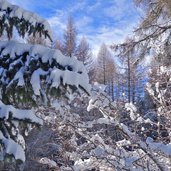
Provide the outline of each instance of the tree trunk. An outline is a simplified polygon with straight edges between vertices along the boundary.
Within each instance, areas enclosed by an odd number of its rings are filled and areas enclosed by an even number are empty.
[[[130,104],[131,100],[131,75],[130,71],[131,73],[130,66],[130,58],[128,54],[128,63],[127,61],[128,69],[128,101]]]
[[[112,95],[112,99],[114,102],[114,82],[112,78],[112,91],[111,89]]]

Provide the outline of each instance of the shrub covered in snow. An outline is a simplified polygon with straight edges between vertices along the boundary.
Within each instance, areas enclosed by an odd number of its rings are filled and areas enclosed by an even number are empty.
[[[156,141],[151,137],[143,137],[139,132],[145,133],[148,128],[143,125],[148,124],[156,124],[151,121],[138,114],[135,105],[131,104],[126,104],[127,116],[131,125],[124,121],[121,115],[120,110],[121,106],[112,101],[109,96],[96,86],[92,89],[88,109],[87,118],[82,117],[81,110],[84,108],[80,108],[80,111],[73,110],[74,106],[79,109],[78,101],[75,105],[61,103],[56,101],[54,104],[55,110],[53,108],[49,108],[45,111],[39,111],[38,115],[43,117],[44,120],[53,125],[52,130],[54,131],[51,142],[52,143],[59,148],[55,151],[50,151],[51,147],[48,152],[42,156],[36,156],[40,160],[39,162],[52,168],[51,162],[56,162],[55,167],[64,170],[94,170],[92,169],[101,170],[128,170],[132,171],[145,170],[164,170],[169,171],[170,163],[169,158],[171,154],[171,147],[169,143],[166,144],[160,140]],[[90,112],[95,109],[98,109],[101,113],[93,118],[94,112]],[[46,137],[42,137],[41,141],[46,142]],[[47,145],[50,143],[42,143],[42,147]],[[49,162],[45,161],[44,158],[47,158]],[[136,130],[138,125],[140,130]],[[42,113],[46,114],[44,117]],[[40,146],[38,142],[37,147]]]
[[[101,134],[95,135],[99,137],[98,141],[93,142],[101,145],[102,152],[103,150],[103,155],[98,156],[98,159],[101,159],[99,166],[104,161],[108,166],[117,170],[128,170],[126,169],[133,170],[162,170],[169,171],[171,167],[170,163],[171,151],[171,145],[169,142],[167,143],[160,141],[163,139],[158,139],[158,141],[154,141],[152,137],[148,137],[144,140],[142,136],[138,133],[136,129],[138,125],[143,127],[138,131],[146,133],[144,129],[149,129],[142,126],[144,124],[149,123],[154,126],[157,123],[154,123],[149,119],[144,118],[138,114],[135,105],[131,104],[126,104],[125,107],[127,110],[130,118],[129,122],[133,121],[131,125],[122,122],[122,120],[117,116],[121,114],[120,112],[119,114],[117,109],[120,108],[114,104],[104,93],[99,91],[99,93],[97,93],[93,96],[88,108],[90,109],[94,108],[98,108],[103,114],[103,118],[99,119],[104,123],[108,125],[108,126],[112,124],[116,129],[114,130],[120,132],[122,136],[122,140],[110,140],[106,142],[104,137]],[[102,123],[97,121],[93,121],[90,125],[94,123]]]

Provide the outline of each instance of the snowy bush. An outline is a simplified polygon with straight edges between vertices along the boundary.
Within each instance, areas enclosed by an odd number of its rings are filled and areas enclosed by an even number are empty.
[[[97,95],[92,97],[94,98],[90,101],[89,108],[99,108],[102,113],[104,117],[103,120],[108,125],[112,124],[117,128],[116,131],[120,131],[122,135],[122,140],[118,140],[113,143],[110,141],[106,144],[104,144],[105,140],[102,136],[100,142],[101,146],[102,144],[103,149],[106,153],[105,158],[103,154],[102,160],[103,160],[110,165],[110,167],[114,168],[117,170],[127,170],[125,169],[134,170],[162,170],[169,171],[171,167],[170,163],[171,151],[171,143],[166,144],[160,141],[156,142],[150,137],[147,137],[145,141],[136,131],[136,126],[139,124],[147,124],[145,123],[155,124],[151,120],[144,118],[137,113],[136,107],[132,104],[126,104],[125,106],[129,112],[130,116],[130,120],[132,120],[132,125],[126,125],[126,123],[122,123],[122,120],[117,115],[122,113],[118,113],[118,106],[114,105],[112,101],[102,92],[100,92],[95,94]],[[144,131],[142,126],[140,131]]]
[[[171,71],[170,67],[166,67],[162,66],[157,70],[156,76],[155,78],[151,77],[151,82],[147,84],[146,88],[148,92],[151,96],[156,106],[157,110],[157,119],[158,125],[163,125],[163,127],[167,129],[170,134],[171,130],[170,128],[171,120],[171,103],[170,99],[171,95],[171,79],[170,75]],[[162,130],[160,127],[158,131],[161,132]],[[171,139],[170,140],[171,142]]]
[[[49,125],[52,130],[52,132],[47,135],[47,128],[44,128],[44,130],[39,137],[37,143],[30,153],[30,155],[37,159],[42,164],[49,167],[64,170],[72,170],[76,171],[89,169],[90,170],[96,169],[97,170],[128,170],[132,171],[139,170],[160,170],[169,171],[170,163],[171,148],[170,143],[166,143],[159,140],[155,140],[145,132],[150,130],[149,126],[157,125],[148,118],[142,116],[137,113],[137,110],[135,105],[127,103],[125,106],[126,107],[125,114],[120,113],[125,108],[120,104],[112,101],[110,97],[103,91],[102,87],[96,86],[92,88],[91,97],[86,97],[82,95],[82,99],[86,103],[89,99],[88,112],[84,114],[88,116],[86,117],[82,116],[82,111],[85,107],[79,103],[82,101],[76,100],[77,96],[73,96],[71,102],[66,101],[66,103],[62,102],[56,100],[53,104],[53,108],[41,109],[40,107],[36,114],[41,117]],[[46,149],[46,153],[41,152],[39,155],[35,153],[39,149]],[[129,125],[125,119],[126,116],[129,120]],[[100,113],[97,113],[99,109]],[[147,123],[148,127],[145,127]],[[55,149],[57,150],[50,150]]]

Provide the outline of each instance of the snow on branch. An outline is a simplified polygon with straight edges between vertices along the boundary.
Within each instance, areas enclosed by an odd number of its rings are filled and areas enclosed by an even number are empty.
[[[89,82],[88,75],[84,67],[82,62],[80,62],[75,59],[67,57],[61,54],[62,53],[58,50],[51,49],[40,45],[36,45],[24,44],[13,41],[5,41],[0,43],[0,69],[1,89],[4,85],[6,88],[4,93],[9,95],[5,97],[7,98],[11,95],[10,91],[15,89],[17,93],[18,88],[20,88],[20,96],[22,103],[24,98],[28,98],[36,103],[37,97],[41,97],[46,102],[48,98],[51,90],[55,89],[55,92],[51,94],[54,95],[58,93],[57,90],[61,91],[61,86],[66,89],[66,88],[77,89],[81,88],[88,93],[90,92],[90,87]]]
[[[4,145],[5,154],[13,155],[14,156],[16,160],[22,160],[20,161],[25,162],[25,154],[24,149],[20,146],[22,145],[20,145],[11,139],[9,139],[5,138],[2,132],[0,130],[0,140]]]
[[[34,34],[39,33],[41,38],[42,34],[43,35],[51,40],[52,36],[52,33],[48,22],[36,14],[25,10],[18,6],[10,4],[9,2],[5,0],[1,0],[0,3],[0,36],[2,36],[3,32],[6,31],[9,39],[12,38],[13,31],[14,27],[16,28],[20,36],[24,37],[26,33],[36,35]]]
[[[34,111],[32,110],[27,110],[17,109],[15,108],[11,105],[6,105],[2,102],[0,100],[0,124],[1,128],[0,135],[0,144],[1,142],[0,148],[2,153],[1,154],[2,159],[3,159],[8,155],[12,156],[17,160],[21,160],[23,163],[25,160],[25,151],[24,153],[25,145],[25,141],[22,135],[21,136],[22,131],[21,130],[25,130],[25,134],[31,130],[29,130],[31,125],[31,124],[42,125],[43,123],[42,119],[41,119],[34,115]],[[20,130],[21,122],[25,122],[27,121],[28,122],[24,124],[24,128],[22,125],[22,129]]]
[[[164,144],[160,142],[154,142],[154,140],[152,138],[148,137],[146,141],[146,142],[151,149],[155,151],[159,151],[167,156],[171,156],[171,144],[170,143],[168,144]]]
[[[10,117],[14,119],[23,121],[26,120],[30,121],[30,123],[35,123],[39,125],[42,125],[43,123],[43,121],[34,115],[34,111],[32,110],[23,110],[14,108],[12,105],[6,105],[0,101],[0,120],[8,120]]]

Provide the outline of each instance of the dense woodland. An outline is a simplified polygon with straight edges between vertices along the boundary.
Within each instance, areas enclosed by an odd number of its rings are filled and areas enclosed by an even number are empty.
[[[72,16],[68,17],[62,39],[54,39],[51,29],[47,21],[37,15],[11,4],[5,0],[0,0],[0,116],[0,170],[5,171],[98,171],[171,171],[171,165],[171,43],[171,0],[135,0],[135,8],[143,9],[143,17],[133,32],[132,36],[127,38],[120,44],[114,44],[108,45],[103,42],[96,57],[92,52],[91,46],[85,36],[78,40],[76,22]],[[24,43],[19,42],[17,37],[22,38]]]

